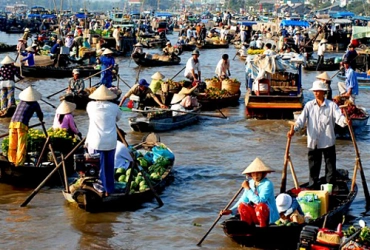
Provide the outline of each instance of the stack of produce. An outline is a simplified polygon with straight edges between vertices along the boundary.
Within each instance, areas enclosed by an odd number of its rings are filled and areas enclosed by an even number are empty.
[[[183,85],[184,81],[176,82],[172,80],[169,79],[165,81],[164,80],[164,84],[168,84],[169,86],[169,90],[175,92],[176,92],[180,91]]]
[[[233,94],[224,89],[220,90],[221,89],[214,88],[210,87],[212,88],[208,88],[205,90],[206,96],[207,98],[212,99],[221,99],[233,96]]]
[[[250,55],[263,54],[264,50],[265,49],[253,49],[249,48],[247,51],[247,54]]]
[[[341,248],[342,250],[357,249],[370,249],[370,228],[368,227],[364,227],[361,229],[357,229],[356,227],[352,225],[342,232],[347,239],[353,235],[359,231],[357,230],[361,230],[361,232],[352,240],[346,244]]]
[[[363,118],[367,116],[366,112],[362,109],[353,104],[354,103],[345,97],[337,96],[336,95],[333,99],[334,102],[339,106],[344,105],[348,105],[347,110],[348,117],[351,119],[359,118]],[[344,112],[342,109],[342,113],[344,114]]]

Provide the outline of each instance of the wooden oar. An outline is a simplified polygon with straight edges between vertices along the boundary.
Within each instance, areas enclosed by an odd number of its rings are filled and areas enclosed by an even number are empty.
[[[66,157],[60,162],[58,164],[49,174],[39,185],[31,194],[31,195],[27,197],[27,199],[19,206],[23,207],[27,206],[27,205],[39,191],[43,186],[50,178],[59,168],[63,163],[66,160],[84,143],[85,139],[84,137],[71,151],[72,152],[68,153]]]
[[[43,122],[35,124],[27,127],[30,128],[28,129],[33,128],[39,126],[45,123]],[[8,133],[1,135],[0,134],[0,138],[3,138],[9,135],[9,131]]]
[[[137,168],[142,174],[143,178],[144,176],[145,181],[148,185],[157,201],[160,207],[163,206],[164,203],[163,202],[157,193],[152,185],[151,181],[144,172],[144,171],[141,166],[138,165],[136,161],[136,158],[132,151],[130,149],[130,154],[133,160],[133,167]],[[129,146],[125,138],[122,134],[117,125],[116,124],[116,129],[119,136],[122,141],[126,146],[128,149],[129,147]],[[127,189],[131,188],[130,187],[130,183],[131,182],[127,183]],[[130,178],[132,176],[129,176],[129,180]],[[132,170],[130,174],[133,172]]]
[[[285,152],[284,162],[282,176],[280,191],[280,193],[284,193],[286,190],[286,186],[287,172],[287,168],[289,161],[289,152],[291,141],[291,137],[288,136],[287,141]],[[289,122],[289,123],[291,126],[290,131],[293,131],[294,129],[294,122]]]
[[[354,172],[354,176],[352,180],[351,191],[352,193],[354,190],[354,188],[356,176],[355,174],[359,167],[362,181],[362,184],[366,201],[366,209],[369,210],[370,208],[370,196],[368,188],[367,183],[362,164],[361,160],[360,155],[355,137],[355,136],[351,122],[348,116],[347,109],[347,105],[341,105],[340,107],[344,112],[345,115],[348,122],[348,127],[353,144],[355,150],[356,156],[356,160]]]
[[[200,246],[204,240],[208,235],[220,219],[221,219],[222,215],[220,213],[217,219],[216,219],[210,228],[203,237],[197,244],[197,246]],[[232,204],[242,191],[245,188],[241,187],[237,192],[226,206],[224,209],[224,210],[228,210],[229,208]]]
[[[181,70],[174,75],[170,80],[172,80],[186,68],[186,66],[184,66]]]
[[[210,114],[203,113],[199,113],[187,111],[175,110],[169,109],[165,109],[154,107],[154,108],[150,110],[146,110],[132,109],[132,112],[146,113],[150,113],[157,110],[164,111],[173,111],[188,114],[198,115],[201,116],[205,116],[218,118],[227,119],[228,117],[224,116],[226,115],[221,116]],[[125,109],[124,111],[126,111]]]
[[[39,100],[49,105],[54,108],[58,108],[57,107],[50,103],[42,99]],[[25,90],[19,87],[15,86],[15,88],[21,91]]]
[[[89,79],[92,78],[92,77],[102,73],[103,72],[108,70],[112,68],[110,67],[107,68],[107,69],[100,71],[89,76],[83,79],[84,81]],[[68,89],[68,87],[63,89],[59,91],[58,91],[53,94],[46,97],[47,99],[51,98],[51,97],[56,95]]]
[[[117,74],[118,79],[120,79],[128,88],[132,88],[131,87],[126,81],[121,78],[119,74]]]

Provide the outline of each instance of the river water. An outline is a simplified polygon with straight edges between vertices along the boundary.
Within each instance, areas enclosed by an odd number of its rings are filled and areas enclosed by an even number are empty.
[[[116,212],[92,214],[82,211],[66,202],[61,193],[62,188],[43,188],[24,209],[18,206],[31,194],[32,189],[19,188],[0,183],[0,249],[198,249],[197,244],[218,216],[218,210],[223,209],[239,188],[243,180],[241,173],[257,156],[261,158],[276,171],[268,176],[275,184],[275,192],[279,192],[286,142],[286,132],[290,129],[286,120],[264,120],[246,119],[244,103],[245,90],[244,83],[244,63],[236,57],[231,63],[231,76],[242,80],[242,94],[239,106],[221,110],[229,119],[202,117],[198,124],[179,130],[160,133],[161,140],[174,151],[176,158],[174,169],[175,181],[160,195],[165,205],[159,209],[155,200],[134,212]],[[292,140],[290,152],[299,183],[308,181],[306,138],[302,136],[295,136]],[[228,53],[232,59],[237,50],[231,47],[229,49],[211,50],[200,50],[200,57],[203,79],[212,77],[217,63],[223,53]],[[242,248],[225,236],[219,223],[211,232],[203,243],[202,249],[237,249]],[[28,78],[18,85],[23,88],[32,83],[45,97],[67,86],[67,79],[47,79]],[[352,176],[355,159],[355,151],[350,139],[339,139],[337,143],[338,168],[347,168]],[[172,78],[185,64],[191,53],[186,51],[181,55],[182,61],[178,66],[143,69],[139,76],[150,81],[150,76],[159,70],[168,78]],[[356,137],[365,173],[369,177],[370,142],[369,127],[364,132]],[[117,58],[120,68],[120,75],[130,86],[134,83],[138,69],[136,64],[128,58]],[[359,193],[351,209],[349,219],[357,219],[364,210],[364,196],[360,178],[358,173]],[[127,132],[127,140],[131,143],[139,142],[144,135],[129,131],[128,120],[132,113],[124,112],[118,125]],[[314,97],[309,90],[315,78],[316,72],[303,72],[303,85],[306,101]],[[88,128],[88,119],[85,111],[75,111],[76,124],[85,136]],[[52,125],[55,109],[40,101],[47,127]],[[357,103],[369,109],[370,105],[368,101],[369,89],[361,89]],[[15,44],[19,36],[0,33],[0,42]],[[1,119],[0,124],[0,133],[6,133],[9,119]],[[57,95],[48,100],[56,106],[60,103]],[[336,77],[332,84],[334,96],[338,94]],[[293,187],[293,182],[288,170],[288,188]],[[121,83],[120,87],[125,93],[129,88]],[[184,79],[182,71],[174,80]],[[175,42],[176,36],[171,34],[170,40]],[[37,119],[33,118],[29,124],[37,123]],[[93,84],[98,82],[98,78],[93,78]],[[16,53],[9,53],[14,60]],[[370,219],[365,216],[364,220],[370,223]],[[1,60],[6,54],[1,54]],[[328,74],[334,75],[335,71]]]

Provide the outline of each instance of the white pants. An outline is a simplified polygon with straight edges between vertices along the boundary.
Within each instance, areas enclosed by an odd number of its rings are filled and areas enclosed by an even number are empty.
[[[341,95],[347,92],[346,85],[344,82],[338,82],[338,87],[340,95]],[[353,102],[355,105],[355,95],[352,94],[349,98],[349,100]]]

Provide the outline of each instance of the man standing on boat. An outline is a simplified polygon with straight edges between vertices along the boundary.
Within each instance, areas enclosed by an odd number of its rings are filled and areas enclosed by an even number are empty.
[[[343,59],[345,59],[350,62],[350,66],[355,72],[357,68],[357,66],[356,59],[358,55],[357,51],[354,49],[354,45],[350,44],[348,47],[348,51],[345,54]]]
[[[200,64],[199,59],[198,59],[200,54],[198,50],[194,50],[192,53],[192,57],[188,59],[185,70],[184,75],[184,76],[192,81],[196,80],[200,82],[201,80],[201,75]]]
[[[313,86],[310,90],[312,89],[315,99],[306,103],[302,112],[299,116],[295,123],[294,130],[287,133],[288,138],[289,137],[293,136],[295,132],[303,128],[307,123],[307,140],[308,154],[309,176],[309,188],[314,189],[320,189],[319,177],[320,173],[322,158],[324,154],[326,183],[335,184],[336,162],[336,158],[335,141],[336,137],[334,129],[336,124],[337,124],[344,128],[348,123],[348,122],[337,105],[333,102],[325,99],[325,92],[328,90],[326,84],[320,80],[313,82]]]
[[[216,68],[215,72],[220,81],[222,81],[229,78],[230,75],[231,77],[230,70],[230,63],[228,54],[224,54],[223,53],[222,58],[218,63],[216,67]]]
[[[346,79],[345,82],[338,82],[338,87],[340,95],[343,96],[348,97],[350,101],[351,101],[355,104],[356,95],[358,95],[358,91],[359,91],[358,87],[358,83],[356,73],[350,66],[350,62],[349,61],[345,59],[342,63],[343,63],[345,70],[345,75]]]
[[[100,58],[101,64],[102,64],[101,68],[102,72],[101,73],[100,84],[103,84],[108,88],[112,87],[113,75],[113,68],[115,64],[115,60],[113,56],[113,52],[109,49],[105,49]]]
[[[326,48],[326,43],[329,42],[325,39],[322,39],[319,44],[318,46],[318,50],[317,53],[318,57],[316,70],[317,72],[320,66],[320,64],[324,63],[324,55]]]

